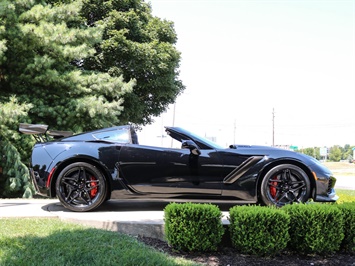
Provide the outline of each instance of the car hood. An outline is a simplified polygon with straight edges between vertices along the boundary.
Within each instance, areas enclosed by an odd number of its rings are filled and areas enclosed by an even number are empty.
[[[308,155],[293,151],[279,148],[266,146],[248,145],[231,145],[228,151],[233,153],[251,156],[265,156],[272,160],[283,159],[290,159],[295,160],[301,162],[306,165],[312,169],[323,173],[327,175],[332,175],[331,171],[327,168],[319,161],[313,157]]]
[[[279,158],[290,158],[297,159],[303,161],[305,161],[311,164],[315,163],[319,163],[319,161],[314,158],[310,156],[293,151],[274,147],[267,146],[249,145],[231,145],[228,151],[231,152],[239,154],[252,155],[261,155],[276,159]]]

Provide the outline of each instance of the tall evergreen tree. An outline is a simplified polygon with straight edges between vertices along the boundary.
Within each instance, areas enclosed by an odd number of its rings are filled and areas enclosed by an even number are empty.
[[[3,28],[0,40],[7,45],[7,50],[3,52],[5,59],[1,63],[0,67],[2,75],[6,77],[1,80],[1,100],[7,99],[10,95],[16,95],[20,103],[32,103],[33,107],[29,111],[29,122],[44,123],[54,128],[79,131],[108,126],[119,123],[122,110],[123,94],[132,91],[135,82],[132,78],[126,82],[121,74],[113,77],[109,73],[84,69],[85,60],[95,54],[94,46],[100,42],[103,28],[98,25],[90,27],[81,19],[80,12],[83,4],[81,0],[69,1],[65,3],[48,4],[44,1],[36,0],[27,1],[15,0],[4,4],[0,19],[3,21]]]
[[[28,171],[27,166],[22,162],[25,158],[21,158],[21,154],[25,154],[26,147],[32,146],[31,140],[19,134],[17,130],[17,121],[26,116],[28,110],[32,106],[29,104],[19,104],[15,97],[11,97],[8,102],[0,105],[0,185],[0,197],[20,197],[18,196],[31,197],[33,194],[33,190]]]

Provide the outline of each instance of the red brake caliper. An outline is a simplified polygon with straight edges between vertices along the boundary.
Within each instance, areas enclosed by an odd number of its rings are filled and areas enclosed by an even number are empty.
[[[273,181],[275,182],[271,182],[270,191],[271,196],[275,199],[277,191],[276,187],[278,183],[279,182]],[[277,180],[277,176],[276,176],[271,179],[273,180]]]
[[[90,194],[91,198],[94,198],[96,195],[98,191],[98,188],[94,186],[98,185],[97,184],[96,179],[92,176],[90,180],[93,182],[90,182],[91,187],[95,187],[94,188],[90,190]]]

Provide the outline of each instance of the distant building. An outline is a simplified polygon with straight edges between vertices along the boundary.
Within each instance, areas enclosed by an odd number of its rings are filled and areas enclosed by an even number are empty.
[[[274,147],[280,148],[282,149],[294,151],[298,150],[298,146],[288,145],[275,145]]]

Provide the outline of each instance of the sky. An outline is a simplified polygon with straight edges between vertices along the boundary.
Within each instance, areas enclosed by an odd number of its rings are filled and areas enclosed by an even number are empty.
[[[180,78],[186,87],[183,93],[178,97],[175,105],[171,105],[168,111],[154,119],[155,123],[144,128],[139,134],[141,144],[154,145],[163,144],[166,138],[161,138],[164,126],[179,126],[203,136],[214,138],[218,144],[226,147],[230,144],[270,145],[292,145],[300,148],[311,147],[330,147],[334,145],[355,145],[355,0],[167,0],[150,0],[153,15],[173,22],[178,38],[176,46],[181,53]]]

